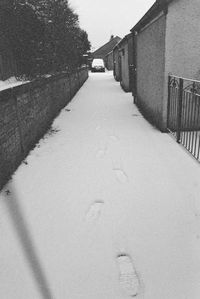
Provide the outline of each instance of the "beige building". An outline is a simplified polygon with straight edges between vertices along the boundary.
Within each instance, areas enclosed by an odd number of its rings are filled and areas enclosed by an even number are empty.
[[[182,77],[188,77],[194,79],[200,79],[200,0],[157,0],[147,13],[144,16],[131,30],[135,36],[134,40],[136,52],[134,65],[137,69],[136,74],[136,102],[146,116],[157,126],[164,131],[166,130],[167,118],[168,74],[176,75]]]

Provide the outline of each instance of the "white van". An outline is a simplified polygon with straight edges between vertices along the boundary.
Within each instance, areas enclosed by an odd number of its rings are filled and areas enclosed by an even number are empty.
[[[103,59],[93,59],[91,71],[94,72],[105,72],[105,67]]]

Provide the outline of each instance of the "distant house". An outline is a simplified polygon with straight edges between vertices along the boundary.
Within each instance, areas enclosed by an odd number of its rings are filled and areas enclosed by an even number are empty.
[[[112,58],[112,54],[111,53],[116,45],[121,39],[121,38],[117,36],[115,37],[112,35],[109,41],[110,42],[108,42],[92,53],[92,58],[102,58],[104,61],[105,63],[105,65],[108,60],[108,56],[107,58],[105,57],[109,54]],[[110,69],[113,69],[113,67],[112,63],[108,65],[108,62],[107,64]],[[110,58],[109,56],[109,60],[110,62]]]
[[[200,61],[200,29],[199,22],[200,0],[157,0],[144,16],[131,30],[134,36],[134,46],[135,50],[134,65],[136,78],[135,83],[136,91],[135,95],[136,103],[147,117],[158,127],[165,132],[167,123],[167,113],[168,77],[169,73],[182,77],[186,77],[199,79]]]
[[[133,60],[134,56],[133,51],[133,36],[131,32],[130,34],[126,35],[116,46],[113,51],[114,65],[114,76],[117,81],[120,81],[120,83],[124,91],[128,92],[132,91],[133,79]]]
[[[5,80],[12,76],[14,76],[16,72],[16,65],[12,50],[12,47],[9,38],[9,36],[7,28],[7,21],[11,16],[10,9],[12,6],[13,1],[11,0],[0,0],[0,80]]]

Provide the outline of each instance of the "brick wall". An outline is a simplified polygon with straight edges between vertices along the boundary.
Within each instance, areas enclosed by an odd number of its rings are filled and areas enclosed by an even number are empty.
[[[58,114],[61,109],[69,102],[88,78],[88,72],[87,68],[82,68],[75,72],[69,75],[65,74],[32,82],[19,86],[5,90],[0,92],[0,189],[3,186],[37,142],[43,136],[50,126],[53,120]]]

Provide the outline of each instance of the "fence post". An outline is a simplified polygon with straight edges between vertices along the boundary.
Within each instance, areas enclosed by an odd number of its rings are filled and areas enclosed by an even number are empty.
[[[182,108],[183,92],[183,80],[181,77],[179,80],[179,90],[178,95],[177,112],[177,142],[180,143],[181,131],[181,122],[182,112]]]

